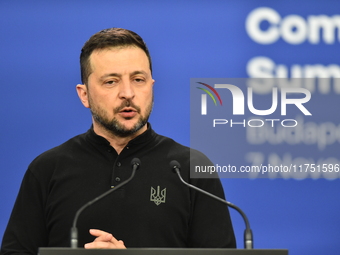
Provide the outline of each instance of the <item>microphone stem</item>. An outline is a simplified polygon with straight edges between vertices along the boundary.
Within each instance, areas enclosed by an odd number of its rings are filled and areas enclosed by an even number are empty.
[[[182,183],[183,183],[187,186],[202,193],[219,201],[227,205],[240,213],[245,223],[246,227],[244,234],[244,248],[247,249],[253,249],[253,242],[252,231],[250,227],[249,221],[247,217],[243,211],[238,207],[230,202],[227,201],[223,199],[208,192],[188,183],[184,181],[182,177],[178,168],[174,166],[174,169]]]
[[[78,232],[77,227],[76,227],[79,215],[87,208],[91,205],[105,197],[114,191],[125,185],[127,183],[134,177],[136,171],[139,166],[139,164],[134,164],[133,167],[131,176],[126,180],[114,187],[110,189],[94,199],[90,201],[84,205],[77,211],[75,216],[73,222],[71,230],[71,248],[78,248]]]

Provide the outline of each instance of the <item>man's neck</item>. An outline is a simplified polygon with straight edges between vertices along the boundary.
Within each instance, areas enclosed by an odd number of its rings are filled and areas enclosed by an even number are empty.
[[[130,141],[136,137],[143,133],[147,130],[147,124],[146,124],[139,130],[135,133],[129,136],[125,137],[120,137],[113,134],[102,127],[95,122],[93,122],[93,129],[96,134],[105,138],[116,151],[119,155],[121,152],[129,142]]]

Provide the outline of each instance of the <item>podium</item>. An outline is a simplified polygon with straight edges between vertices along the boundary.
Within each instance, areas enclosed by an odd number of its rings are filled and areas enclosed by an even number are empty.
[[[243,249],[231,249],[209,248],[148,248],[140,248],[118,249],[102,249],[98,250],[92,249],[86,249],[80,248],[76,249],[66,248],[39,248],[39,255],[288,255],[288,249],[251,249],[247,250]]]

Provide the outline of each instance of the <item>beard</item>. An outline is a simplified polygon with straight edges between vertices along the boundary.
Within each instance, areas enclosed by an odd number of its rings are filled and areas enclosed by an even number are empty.
[[[104,109],[93,103],[92,99],[90,95],[88,95],[89,99],[89,104],[91,113],[94,120],[96,122],[112,134],[119,137],[126,137],[130,136],[134,134],[147,124],[150,115],[152,111],[153,103],[153,97],[150,103],[146,108],[145,115],[141,115],[141,109],[130,100],[126,100],[122,102],[122,104],[114,109],[114,114],[118,114],[124,107],[133,107],[137,112],[140,116],[136,124],[132,128],[127,128],[114,117],[111,119],[107,116],[107,112]]]

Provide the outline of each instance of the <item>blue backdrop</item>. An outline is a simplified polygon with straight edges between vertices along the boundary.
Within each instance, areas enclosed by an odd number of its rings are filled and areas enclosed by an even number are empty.
[[[1,119],[0,218],[0,238],[4,231],[24,173],[29,163],[40,153],[63,142],[73,136],[86,131],[91,123],[90,113],[80,103],[75,90],[75,85],[80,82],[79,55],[82,44],[94,33],[107,27],[122,27],[138,32],[148,44],[153,59],[155,84],[155,106],[150,120],[156,132],[173,138],[182,144],[189,145],[190,117],[190,78],[271,77],[340,77],[339,44],[340,2],[328,0],[320,1],[289,0],[283,1],[248,0],[232,1],[111,1],[99,0],[95,1],[57,0],[44,1],[2,0],[0,4],[0,40]],[[340,248],[340,223],[339,180],[317,179],[290,179],[222,179],[227,199],[240,206],[248,214],[254,234],[256,248],[288,248],[291,254],[337,254]],[[336,157],[339,146],[339,132],[331,143],[321,150],[314,150],[310,157],[317,158],[319,153]],[[325,113],[323,121],[339,126],[338,115],[339,103],[333,103]],[[232,211],[232,217],[238,241],[238,246],[242,248],[243,223],[238,215]],[[323,102],[327,102],[327,97],[338,97],[340,90],[335,86],[327,90],[327,85],[317,92],[323,96]],[[238,147],[238,141],[231,138],[225,149],[225,156],[232,155]],[[262,147],[265,151],[269,143],[262,143]]]

